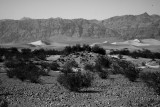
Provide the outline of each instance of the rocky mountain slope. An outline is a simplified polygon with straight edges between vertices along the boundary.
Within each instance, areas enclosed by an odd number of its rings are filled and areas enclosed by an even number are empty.
[[[48,40],[53,37],[55,36],[59,36],[64,37],[62,36],[84,38],[88,37],[91,38],[112,37],[119,37],[125,39],[131,39],[136,38],[140,39],[145,38],[160,38],[160,16],[156,15],[149,15],[146,13],[143,14],[134,16],[134,15],[117,16],[104,20],[100,21],[96,20],[76,19],[68,20],[70,19],[53,18],[45,19],[36,19],[24,18],[20,20],[9,20],[11,19],[4,20],[0,20],[0,43],[8,43],[27,42],[31,42],[37,40]]]
[[[122,38],[128,39],[139,38],[139,39],[146,38],[159,38],[160,36],[160,16],[156,15],[148,15],[147,13],[143,13],[143,14],[135,16],[133,15],[118,16],[110,18],[110,19],[103,20],[102,22],[106,28],[108,28],[113,29],[113,30],[118,32]]]

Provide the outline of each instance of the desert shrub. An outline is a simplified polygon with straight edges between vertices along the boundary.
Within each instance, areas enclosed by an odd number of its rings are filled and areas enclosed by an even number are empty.
[[[98,74],[100,78],[105,79],[107,79],[109,75],[109,72],[106,71],[109,71],[101,66],[102,65],[96,64],[95,67],[95,73],[97,73]]]
[[[124,74],[129,80],[133,82],[137,79],[139,75],[140,69],[135,67],[135,65],[130,62],[126,61],[126,66],[123,66]]]
[[[122,54],[119,54],[118,57],[120,59],[124,58],[123,57]]]
[[[102,48],[97,45],[96,45],[92,47],[91,50],[92,52],[97,53],[103,55],[107,54],[106,53],[105,49]]]
[[[38,58],[42,60],[46,60],[46,55],[43,53],[39,54],[38,54],[37,58]]]
[[[10,48],[10,52],[14,55],[19,55],[20,53],[17,48]]]
[[[84,68],[85,70],[89,70],[90,72],[97,73],[98,74],[100,78],[105,79],[107,79],[109,75],[109,73],[107,69],[102,69],[100,65],[96,65],[94,66],[90,64],[86,64]]]
[[[32,49],[22,49],[21,51],[21,55],[24,60],[28,60],[33,57],[31,50]]]
[[[140,69],[139,69],[132,65],[128,65],[130,66],[126,69],[125,70],[124,74],[129,80],[133,82],[137,79],[139,75]]]
[[[60,66],[55,62],[49,63],[45,62],[38,64],[44,69],[56,71],[60,69],[59,68]]]
[[[91,51],[91,47],[88,45],[84,44],[82,48],[83,48],[83,51],[86,51],[90,52]]]
[[[78,65],[76,61],[74,60],[66,62],[62,67],[62,70],[61,71],[66,74],[71,73],[73,72],[72,68],[74,67],[78,67]]]
[[[0,56],[0,62],[3,62],[2,56]]]
[[[130,57],[136,58],[140,57],[147,58],[151,58],[153,60],[157,59],[155,58],[160,59],[160,53],[158,52],[151,52],[151,51],[146,49],[140,50],[138,50],[131,52],[130,51],[126,49],[121,49],[123,50],[111,50],[110,54],[118,54],[132,56]]]
[[[140,78],[146,83],[147,83],[148,86],[151,87],[160,95],[160,72],[141,72],[140,74]]]
[[[9,106],[8,102],[4,99],[0,98],[0,107],[8,107]]]
[[[60,54],[60,51],[53,49],[51,50],[45,50],[46,55],[56,55]]]
[[[129,80],[133,82],[138,78],[140,70],[139,68],[135,68],[137,67],[132,63],[128,61],[122,60],[115,60],[112,64],[112,68],[111,66],[112,70],[112,73],[115,74],[121,74],[128,78]]]
[[[112,58],[112,62],[111,67],[112,74],[123,74],[123,69],[120,65],[121,62],[122,64],[122,61],[117,59]]]
[[[144,66],[147,64],[144,62],[142,62],[141,65]]]
[[[107,79],[109,75],[109,74],[108,70],[102,70],[102,71],[98,73],[100,78],[103,79]]]
[[[104,56],[98,56],[96,60],[96,65],[97,65],[101,66],[105,68],[109,68],[111,64],[111,63],[108,57]]]
[[[31,53],[39,59],[44,60],[46,59],[46,51],[43,49],[38,49],[40,50],[35,50]]]
[[[16,68],[19,66],[20,66],[20,62],[11,60],[6,62],[5,61],[5,65],[8,69],[7,70],[7,75],[9,78],[13,78],[14,77],[16,72],[15,69]]]
[[[63,49],[65,50],[62,50],[62,52],[65,56],[66,55],[73,53],[84,51],[89,51],[90,52],[92,50],[90,46],[85,44],[82,46],[79,44],[77,44],[73,46],[67,46]]]
[[[59,70],[59,66],[60,68],[59,64],[55,63],[57,62],[52,62],[50,65],[50,69],[55,71]]]
[[[108,58],[104,56],[98,56],[98,58],[97,58],[95,66],[94,65],[95,70],[94,70],[97,74],[98,72],[99,77],[103,79],[107,79],[109,75],[108,68],[110,68],[110,64],[111,64]]]
[[[80,72],[76,72],[78,73],[70,73],[66,75],[64,74],[60,74],[57,79],[58,82],[67,89],[71,91],[80,91],[80,89],[90,87],[92,83],[93,79],[93,75],[89,72],[84,73]]]
[[[113,48],[110,52],[111,56],[113,54],[115,54],[128,55],[130,54],[130,51],[126,48],[125,48],[121,50],[113,50]]]
[[[75,52],[79,52],[83,51],[83,49],[80,44],[75,44],[77,45],[72,46],[72,51]]]
[[[94,71],[94,65],[92,64],[88,64],[90,63],[84,65],[84,67],[85,70],[88,70],[92,72]]]
[[[15,60],[10,60],[5,62],[5,66],[8,68],[14,68],[19,66],[20,62],[21,61]]]
[[[63,54],[67,55],[72,53],[73,51],[71,46],[66,46],[63,51]]]
[[[7,71],[7,76],[11,78],[15,77],[23,81],[26,80],[30,80],[30,81],[35,83],[39,82],[39,77],[42,75],[47,75],[44,71],[35,65],[34,63],[30,62],[19,62],[15,64],[15,63],[10,62],[11,65],[8,66],[10,67]]]

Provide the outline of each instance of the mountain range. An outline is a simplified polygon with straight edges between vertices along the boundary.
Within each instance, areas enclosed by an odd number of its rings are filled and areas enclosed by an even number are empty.
[[[64,38],[62,37],[79,38],[106,38],[111,37],[120,38],[125,40],[132,39],[140,39],[151,38],[160,39],[160,16],[158,15],[149,15],[146,13],[142,13],[144,14],[136,15],[127,15],[111,17],[111,18],[103,20],[97,20],[75,19],[65,19],[59,18],[39,19],[23,18],[19,20],[14,20],[10,19],[0,20],[0,42],[1,44],[8,43],[32,42],[38,40],[50,40],[54,37],[59,37]]]

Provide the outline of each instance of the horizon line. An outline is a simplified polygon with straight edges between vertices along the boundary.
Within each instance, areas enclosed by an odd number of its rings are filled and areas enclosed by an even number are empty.
[[[99,21],[109,19],[115,17],[123,16],[127,16],[131,15],[132,16],[136,16],[146,14],[150,15],[148,16],[156,15],[160,16],[160,14],[148,14],[147,12],[143,12],[145,13],[139,14],[134,15],[136,14],[131,14],[117,15],[107,18],[101,19],[96,19],[92,18],[94,19],[84,18],[80,17],[82,18],[68,18],[56,17],[52,17],[52,16],[48,18],[34,18],[25,16],[21,18],[17,19],[19,18],[16,19],[12,18],[6,18],[0,19],[1,20],[25,20],[29,19],[27,20],[32,19],[34,20],[39,19],[66,19],[70,20],[79,19],[91,20],[95,20]]]

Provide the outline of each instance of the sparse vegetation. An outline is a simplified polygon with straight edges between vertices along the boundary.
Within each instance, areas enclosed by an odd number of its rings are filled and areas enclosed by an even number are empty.
[[[138,77],[140,70],[141,69],[136,68],[135,65],[130,62],[124,60],[120,60],[116,59],[118,60],[113,61],[112,66],[112,73],[115,74],[121,74],[127,77],[130,81],[134,82]]]
[[[7,62],[6,65],[9,69],[7,71],[7,76],[11,78],[15,77],[23,81],[26,80],[30,80],[32,82],[36,83],[40,82],[39,79],[40,76],[43,75],[47,75],[43,70],[43,69],[38,68],[34,63],[30,62],[14,62],[10,61],[12,62]]]
[[[149,15],[146,13],[136,16],[130,15],[118,16],[102,21],[95,20],[75,19],[71,20],[58,18],[38,19],[25,18],[21,20],[16,20],[8,19],[0,21],[0,36],[1,46],[7,48],[0,48],[0,107],[8,107],[6,106],[15,107],[19,107],[23,106],[30,107],[37,106],[35,107],[44,106],[60,107],[67,106],[76,106],[123,107],[121,106],[128,107],[160,107],[160,75],[158,61],[156,60],[160,59],[160,54],[158,51],[160,42],[158,39],[160,34],[159,29],[160,23],[160,17],[157,15]],[[110,48],[123,48],[123,46],[128,48],[120,50],[112,50],[110,54],[117,54],[110,57],[107,57],[106,53],[108,53]],[[35,83],[40,83],[43,79],[45,84],[32,84]],[[146,47],[146,49],[133,51],[131,49],[141,49]],[[151,37],[156,39],[148,39],[140,40],[143,38],[149,38]],[[122,38],[129,41],[121,42]],[[38,39],[42,39],[36,42],[30,42]],[[92,44],[90,45],[80,45],[84,43]],[[147,49],[153,50],[158,52],[151,52]],[[62,47],[68,44],[72,44],[70,46]],[[76,42],[81,44],[72,45]],[[59,50],[50,49],[54,47]],[[65,91],[67,89],[74,92]],[[10,47],[19,47],[17,48],[8,48]],[[152,88],[147,88],[147,85]],[[136,39],[134,40],[127,40],[129,39]],[[115,41],[116,45],[112,42]],[[28,80],[33,83],[27,82]],[[63,36],[67,36],[64,39]],[[126,60],[131,60],[132,62]]]
[[[8,107],[9,105],[7,101],[3,99],[0,98],[0,107]]]
[[[75,68],[79,67],[78,66],[77,62],[73,60],[73,61],[66,62],[63,66],[61,71],[65,74],[67,75],[69,73],[73,73],[72,67],[73,68],[74,67]]]
[[[88,70],[92,72],[94,71],[94,66],[95,65],[91,64],[87,63],[89,64],[85,64],[84,69],[87,70]]]
[[[140,74],[140,78],[146,83],[147,83],[148,86],[153,88],[155,91],[156,92],[160,95],[160,72],[141,72]]]
[[[59,66],[60,67],[56,62],[54,62],[50,64],[50,69],[55,71],[59,70]]]
[[[92,47],[91,50],[92,52],[97,53],[103,55],[107,54],[106,53],[106,51],[102,48],[97,45],[96,45]]]
[[[83,72],[85,71],[73,71],[73,68],[77,68],[78,66],[77,61],[76,63],[73,59],[73,61],[66,62],[66,63],[62,68],[62,70],[63,74],[60,74],[58,78],[57,79],[58,82],[67,89],[71,91],[78,91],[83,88],[90,87],[93,80],[93,74],[91,72],[87,71]]]
[[[106,53],[106,51],[102,48],[97,45],[96,45],[92,47],[88,46],[90,45],[84,45],[82,46],[78,44],[77,45],[71,46],[66,46],[62,53],[66,55],[68,55],[72,53],[86,51],[96,53],[103,55],[107,54]]]
[[[109,67],[110,69],[110,64],[111,64],[108,58],[107,60],[107,57],[101,56],[99,56],[96,61],[95,67],[95,71],[98,73],[99,77],[101,77],[103,79],[107,79],[109,74],[108,69]]]
[[[126,55],[130,56],[134,58],[142,57],[145,58],[150,58],[154,60],[155,58],[160,59],[160,53],[156,52],[151,52],[151,51],[146,49],[133,51],[134,52],[129,52],[129,50],[127,49],[124,49],[120,50],[113,50],[110,52],[111,56],[113,54]]]
[[[80,89],[90,87],[92,83],[93,79],[93,77],[92,73],[88,72],[85,73],[79,72],[75,73],[68,73],[67,75],[63,74],[60,74],[57,79],[58,82],[67,89],[71,91],[80,91]]]
[[[13,78],[17,78],[23,81],[28,80],[34,83],[41,83],[40,77],[43,76],[42,79],[47,83],[52,81],[52,89],[55,88],[54,90],[59,92],[66,93],[64,88],[72,92],[72,94],[69,92],[67,92],[67,95],[72,95],[74,91],[75,92],[79,92],[75,97],[79,96],[82,93],[87,93],[84,95],[91,95],[88,93],[92,93],[92,95],[97,95],[96,98],[101,98],[99,92],[100,90],[102,94],[107,93],[111,89],[115,91],[116,95],[123,96],[123,90],[125,87],[131,92],[127,96],[133,95],[132,91],[129,90],[130,84],[135,85],[139,89],[139,81],[132,83],[133,82],[140,78],[142,79],[159,94],[160,93],[159,82],[159,74],[147,74],[142,76],[140,69],[136,68],[134,64],[128,61],[122,60],[123,58],[118,59],[114,58],[111,58],[96,51],[92,52],[92,49],[88,45],[84,46],[77,45],[72,47],[68,48],[68,50],[57,51],[51,50],[52,51],[46,50],[36,50],[32,51],[27,49],[19,52],[15,49],[6,49],[7,54],[3,54],[3,59],[7,58],[7,60],[4,60],[5,65],[7,68],[7,73],[8,77]],[[54,54],[53,55],[59,52],[61,56],[59,60],[52,62],[44,59],[50,55]],[[45,88],[45,93],[48,98],[48,94],[53,95],[45,85],[40,85],[40,87],[43,87],[41,93],[43,92],[43,88]],[[8,104],[7,100],[3,99],[1,101],[4,106]],[[114,87],[115,84],[118,84],[119,89],[118,93],[114,88],[117,86]],[[141,90],[132,90],[136,93],[140,93],[141,95]],[[134,102],[130,102],[133,100],[129,98],[129,102],[133,107]],[[16,54],[9,56],[9,55],[12,50]],[[128,80],[124,77],[126,77],[131,81],[128,86]],[[56,72],[52,72],[51,70],[56,71],[61,71],[60,73]],[[60,98],[65,97],[62,93]],[[35,86],[40,84],[34,84],[35,88],[38,88]],[[142,105],[145,103],[137,102]],[[60,94],[54,93],[55,96]],[[124,83],[120,83],[122,79]],[[120,78],[120,81],[115,80]],[[84,67],[84,71],[82,68],[79,67]],[[112,84],[112,80],[115,82]],[[38,94],[35,94],[37,98]],[[67,55],[65,53],[68,51]],[[108,85],[108,81],[109,83],[111,85]],[[17,91],[16,89],[12,91]],[[60,83],[61,89],[59,86]],[[57,99],[54,96],[53,98]],[[92,84],[94,80],[94,84]],[[122,75],[115,75],[120,74]],[[98,79],[97,77],[98,74]],[[27,84],[30,85],[32,84]],[[17,89],[20,90],[22,89]]]

